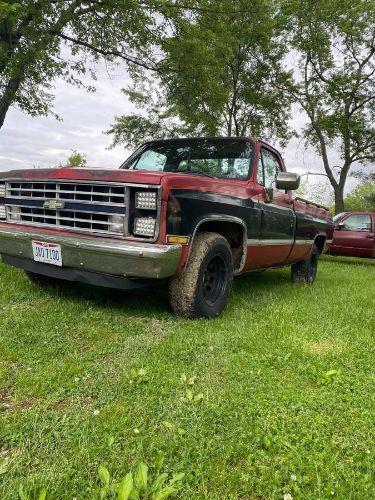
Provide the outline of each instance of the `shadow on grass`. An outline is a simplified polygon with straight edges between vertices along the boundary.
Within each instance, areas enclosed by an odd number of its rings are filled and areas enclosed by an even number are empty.
[[[338,256],[326,254],[321,257],[322,261],[334,263],[353,265],[366,266],[375,266],[375,259],[344,256]]]
[[[114,309],[135,316],[141,316],[159,314],[168,315],[174,317],[169,304],[168,286],[167,282],[153,286],[127,291],[61,280],[57,285],[49,285],[45,287],[46,293],[53,294],[57,297],[77,301],[87,301],[91,304],[101,309]],[[268,299],[269,290],[281,294],[289,280],[289,273],[284,270],[270,270],[262,273],[249,273],[235,278],[231,302],[247,297],[252,301],[252,296],[256,295],[258,303]]]

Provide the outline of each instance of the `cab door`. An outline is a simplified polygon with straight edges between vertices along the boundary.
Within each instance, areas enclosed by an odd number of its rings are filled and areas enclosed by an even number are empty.
[[[364,257],[373,257],[374,255],[375,236],[374,231],[374,221],[373,221],[370,213],[359,213],[349,215],[340,221],[335,227],[333,239],[331,247],[331,253],[341,255]]]
[[[270,149],[262,146],[260,150],[258,165],[258,183],[261,187],[259,198],[259,203],[261,210],[261,214],[260,244],[264,266],[272,266],[284,263],[287,259],[290,253],[294,243],[295,227],[295,214],[293,208],[293,202],[291,193],[283,190],[276,189],[276,178],[279,172],[284,170],[280,157]]]

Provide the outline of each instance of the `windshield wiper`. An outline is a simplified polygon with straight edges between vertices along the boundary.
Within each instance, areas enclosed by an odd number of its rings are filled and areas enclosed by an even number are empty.
[[[181,170],[176,170],[175,172],[185,173],[189,173],[197,175],[204,176],[212,178],[218,178],[218,177],[201,170],[193,169],[195,170],[188,169],[185,169]]]

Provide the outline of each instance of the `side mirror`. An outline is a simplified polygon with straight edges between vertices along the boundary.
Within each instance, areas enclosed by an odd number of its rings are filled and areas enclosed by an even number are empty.
[[[339,222],[335,227],[335,230],[342,230],[344,226],[344,223],[343,222]]]
[[[279,172],[276,179],[276,188],[282,190],[297,190],[300,184],[300,177],[298,174],[289,172]]]

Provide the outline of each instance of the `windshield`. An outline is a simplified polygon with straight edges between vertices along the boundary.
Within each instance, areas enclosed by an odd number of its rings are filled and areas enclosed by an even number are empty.
[[[340,213],[336,215],[333,218],[333,222],[335,223],[339,221],[343,218],[345,217],[346,213]]]
[[[212,177],[239,179],[249,178],[253,148],[252,141],[245,139],[232,138],[234,139],[221,138],[209,139],[201,139],[184,139],[160,141],[146,144],[142,149],[123,164],[121,168],[136,170],[158,171],[187,173]]]

